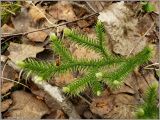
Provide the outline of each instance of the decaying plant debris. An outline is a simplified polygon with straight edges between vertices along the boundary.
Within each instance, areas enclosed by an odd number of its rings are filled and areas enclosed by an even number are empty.
[[[152,2],[102,1],[20,1],[18,2],[6,1],[1,3],[1,24],[2,35],[1,38],[1,84],[1,108],[2,118],[37,119],[97,119],[133,119],[137,118],[158,119],[159,105],[158,93],[159,65],[158,55],[159,46],[158,29],[159,31],[158,20],[159,13],[158,10],[157,1]],[[104,61],[113,62],[112,66],[103,65],[103,68],[99,69],[98,65],[104,63]],[[127,64],[133,67],[128,70]],[[78,67],[74,66],[74,64],[78,64]],[[74,67],[71,69],[67,66]],[[87,68],[88,62],[90,66]],[[53,74],[54,72],[59,74]],[[84,67],[81,66],[83,63]]]

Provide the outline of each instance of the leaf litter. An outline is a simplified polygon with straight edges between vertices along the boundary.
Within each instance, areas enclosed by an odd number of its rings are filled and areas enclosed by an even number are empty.
[[[66,27],[74,28],[85,33],[89,36],[95,38],[95,32],[93,29],[94,24],[97,19],[104,22],[107,33],[108,40],[106,45],[109,46],[110,50],[115,53],[124,56],[130,55],[130,50],[134,54],[140,51],[148,44],[152,44],[154,46],[154,50],[157,54],[157,44],[150,42],[151,38],[156,40],[156,38],[146,36],[153,35],[153,31],[156,31],[156,27],[151,28],[154,21],[149,14],[138,17],[134,17],[134,11],[127,7],[125,2],[93,2],[69,2],[67,1],[49,2],[42,1],[44,2],[35,4],[36,3],[29,4],[22,6],[20,13],[15,16],[11,19],[13,26],[6,24],[3,25],[2,33],[8,33],[12,34],[14,33],[29,32],[60,23],[67,22],[71,22],[63,26],[58,29],[50,29],[46,31],[39,31],[27,34],[21,38],[23,44],[19,44],[12,41],[7,49],[9,53],[8,57],[15,62],[31,57],[35,58],[37,57],[43,60],[44,55],[39,53],[51,48],[47,46],[50,43],[42,44],[46,41],[48,41],[48,36],[50,32],[55,32],[60,38],[63,34],[63,29]],[[106,86],[104,93],[100,97],[92,95],[88,91],[84,94],[91,97],[91,103],[89,106],[82,98],[75,105],[76,99],[70,98],[82,118],[108,118],[112,119],[127,118],[129,119],[134,118],[133,113],[135,110],[134,106],[138,104],[140,99],[142,99],[148,85],[156,81],[153,71],[137,70],[136,73],[131,75],[126,78],[125,83],[118,90],[110,91]],[[3,117],[8,118],[12,117],[27,118],[50,118],[63,119],[68,117],[65,114],[53,99],[42,90],[38,88],[34,84],[29,82],[31,92],[23,90],[20,91],[16,90],[11,93],[11,99],[6,99],[2,101],[2,112],[4,112]],[[100,56],[89,50],[71,43],[68,43],[64,37],[64,43],[70,50],[76,58],[98,59]],[[72,73],[68,73],[61,76],[56,76],[48,83],[61,87],[73,81],[77,77]],[[5,94],[14,86],[14,82],[5,82],[2,86],[1,93]],[[93,12],[94,11],[99,12],[99,16],[78,21],[73,23],[71,21],[78,19]],[[156,54],[152,58],[151,63],[158,62],[158,58]],[[23,42],[24,38],[34,43],[27,43]],[[9,75],[5,75],[6,78],[15,79],[14,76],[9,78]],[[48,59],[56,59],[53,51],[53,57]],[[86,10],[86,6],[92,8]],[[78,77],[82,75],[82,73],[78,73]],[[146,31],[150,28],[152,29],[148,32]],[[14,70],[9,73],[15,73]],[[135,46],[136,48],[132,51]]]

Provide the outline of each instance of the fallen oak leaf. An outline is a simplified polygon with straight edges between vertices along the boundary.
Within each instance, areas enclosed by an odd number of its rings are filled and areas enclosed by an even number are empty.
[[[45,49],[41,47],[31,46],[33,45],[19,44],[11,42],[9,47],[8,48],[9,53],[10,51],[10,55],[8,56],[12,61],[16,63],[16,62],[21,61],[29,57],[36,57],[36,54],[44,50]]]

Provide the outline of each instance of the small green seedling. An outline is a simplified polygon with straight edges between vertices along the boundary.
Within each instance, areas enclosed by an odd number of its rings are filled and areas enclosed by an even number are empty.
[[[145,2],[141,3],[143,4],[142,8],[144,11],[149,13],[155,11],[155,5],[151,2]]]

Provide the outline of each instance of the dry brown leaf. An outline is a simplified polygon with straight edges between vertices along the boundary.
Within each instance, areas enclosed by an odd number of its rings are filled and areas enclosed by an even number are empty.
[[[116,119],[133,119],[133,113],[135,109],[134,108],[135,104],[136,106],[136,100],[134,96],[131,96],[127,94],[117,94],[119,95],[115,95],[115,100],[114,98],[115,103],[113,108],[109,113],[105,115],[105,118]]]
[[[133,118],[132,112],[134,111],[133,106],[135,106],[136,102],[136,100],[134,96],[131,96],[127,94],[123,94],[109,95],[108,95],[105,94],[100,97],[96,97],[94,98],[92,103],[90,107],[91,111],[96,114],[97,114],[103,118],[116,119],[126,119]]]
[[[8,116],[6,117],[15,118],[19,118],[23,119],[21,118],[30,119],[40,119],[41,117],[49,112],[49,110],[45,103],[43,101],[36,99],[33,95],[23,91],[17,91],[13,93],[12,94],[13,102],[13,106],[9,108],[9,111],[7,113]]]
[[[1,89],[1,94],[4,94],[8,92],[14,85],[14,83],[12,82],[6,82],[2,84]]]
[[[29,57],[36,57],[36,54],[44,50],[45,49],[41,47],[31,46],[33,45],[19,44],[11,42],[9,47],[8,48],[9,53],[10,51],[10,55],[8,56],[12,61],[16,63],[17,61],[21,61]]]
[[[99,97],[95,98],[94,97],[92,104],[91,102],[90,108],[92,112],[99,115],[104,118],[106,118],[104,116],[112,110],[114,105],[114,102],[112,97],[102,97],[98,98]]]
[[[11,99],[7,99],[3,101],[2,100],[1,107],[1,112],[3,112],[7,110],[10,106],[12,104],[12,100]]]
[[[36,31],[38,32],[29,33],[27,36],[28,39],[34,42],[44,42],[47,36],[48,36],[45,32],[41,31]],[[28,31],[32,31],[37,30],[33,28],[29,28]]]
[[[41,9],[36,6],[31,6],[28,14],[29,14],[33,21],[36,23],[40,22],[45,20],[45,12]]]
[[[146,43],[146,39],[138,40],[141,39],[141,35],[142,34],[138,33],[137,22],[138,24],[138,19],[133,18],[134,14],[125,4],[124,1],[120,1],[122,2],[118,2],[111,5],[101,12],[100,11],[100,16],[99,14],[98,19],[104,22],[107,33],[110,35],[112,44],[113,46],[113,51],[118,54],[125,55],[129,55],[131,50],[133,54],[137,53],[143,49],[145,47]],[[135,46],[136,48],[133,52],[132,50]],[[109,16],[111,17],[108,17]]]
[[[49,14],[50,14],[56,19],[61,20],[72,21],[76,19],[77,19],[77,18],[74,12],[71,4],[67,1],[59,1],[58,3],[54,5],[49,8]]]
[[[10,33],[11,34],[15,32],[15,29],[11,27],[6,24],[4,24],[1,28],[1,32],[4,33]]]
[[[4,68],[2,68],[3,72],[3,74],[1,70],[1,73],[2,77],[14,80],[18,77],[18,73],[11,67],[9,65],[5,65],[5,69],[4,66],[4,65],[3,63],[0,65]],[[3,80],[3,83],[7,81],[8,80],[2,79],[0,80]]]
[[[81,28],[88,27],[89,25],[87,21],[85,20],[81,20],[77,22],[78,26]]]

